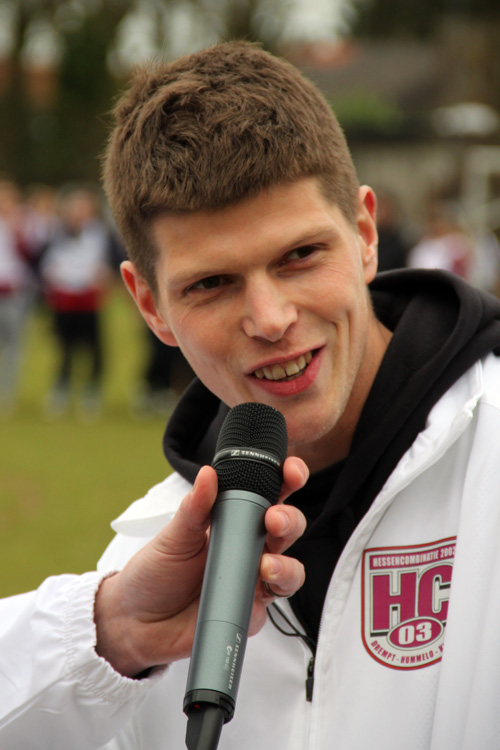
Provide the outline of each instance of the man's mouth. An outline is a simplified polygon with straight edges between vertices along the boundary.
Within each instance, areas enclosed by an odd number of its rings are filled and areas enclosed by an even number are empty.
[[[263,379],[275,381],[287,381],[295,379],[301,375],[313,358],[313,353],[310,351],[294,359],[268,367],[260,368],[254,371],[254,375],[259,379]]]

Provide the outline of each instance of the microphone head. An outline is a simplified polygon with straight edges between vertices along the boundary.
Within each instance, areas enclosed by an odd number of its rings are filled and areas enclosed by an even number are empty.
[[[216,455],[212,464],[217,471],[219,492],[232,489],[245,490],[259,494],[274,504],[279,498],[283,479],[282,474],[282,465],[286,457],[287,449],[287,434],[285,417],[276,409],[263,403],[250,402],[240,404],[232,408],[227,415],[220,430],[216,448]]]

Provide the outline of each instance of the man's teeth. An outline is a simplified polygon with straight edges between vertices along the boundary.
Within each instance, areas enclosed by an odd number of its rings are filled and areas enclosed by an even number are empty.
[[[307,352],[306,354],[282,364],[277,364],[271,367],[258,368],[255,372],[255,376],[260,379],[277,380],[290,379],[295,377],[303,371],[312,359],[312,352]]]

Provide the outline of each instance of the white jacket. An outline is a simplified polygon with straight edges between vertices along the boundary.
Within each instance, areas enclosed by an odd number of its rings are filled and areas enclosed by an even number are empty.
[[[316,658],[313,702],[306,702],[305,682],[310,653],[300,639],[282,636],[268,620],[262,632],[249,640],[234,719],[223,728],[218,750],[393,750],[497,750],[500,742],[500,357],[489,356],[462,376],[432,409],[425,429],[404,456],[348,542],[335,569],[324,606]],[[107,750],[181,750],[187,722],[182,710],[188,662],[180,662],[139,682],[121,677],[93,652],[92,600],[101,575],[118,568],[169,519],[190,486],[175,473],[134,504],[112,524],[117,534],[98,565],[100,573],[50,579],[36,592],[0,602],[0,716],[0,749],[5,750],[82,750],[106,745]],[[288,602],[280,602],[293,620]]]

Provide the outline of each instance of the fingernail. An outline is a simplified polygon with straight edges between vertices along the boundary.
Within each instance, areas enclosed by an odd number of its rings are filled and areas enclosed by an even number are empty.
[[[278,558],[271,557],[269,561],[269,573],[271,577],[276,578],[280,573],[282,568],[281,563]]]
[[[290,525],[290,520],[288,514],[282,511],[279,511],[282,521],[282,533],[286,531]]]

